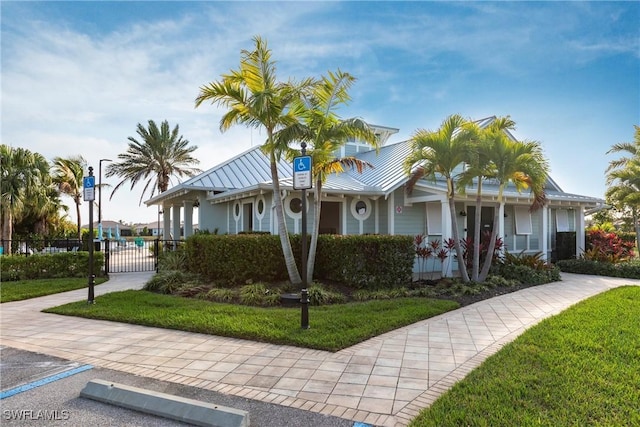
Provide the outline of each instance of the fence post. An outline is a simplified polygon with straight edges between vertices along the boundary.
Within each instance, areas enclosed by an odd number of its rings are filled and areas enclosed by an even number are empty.
[[[159,262],[158,264],[159,257],[160,241],[159,236],[158,238],[154,240],[154,255],[155,261],[154,259],[155,265],[155,270],[157,274],[159,270]]]

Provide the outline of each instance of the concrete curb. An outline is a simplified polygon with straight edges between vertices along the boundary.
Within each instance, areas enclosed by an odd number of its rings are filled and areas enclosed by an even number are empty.
[[[154,415],[204,427],[249,427],[249,413],[245,411],[203,402],[116,383],[96,379],[89,382],[81,392],[80,396],[86,398]]]

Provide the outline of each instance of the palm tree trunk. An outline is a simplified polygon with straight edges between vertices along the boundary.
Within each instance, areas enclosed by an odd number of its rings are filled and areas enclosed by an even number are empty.
[[[270,163],[275,207],[278,226],[278,230],[286,266],[291,283],[295,286],[302,286],[302,280],[299,273],[289,238],[284,218],[284,214],[282,202],[282,197],[280,192],[279,179],[276,160],[274,153],[270,153],[271,161]]]
[[[79,241],[82,241],[81,228],[81,218],[80,205],[81,201],[80,200],[77,196],[75,201],[76,205],[77,223],[77,236]],[[89,244],[92,244],[93,236],[89,236]]]
[[[481,283],[485,281],[489,273],[490,267],[491,267],[497,234],[500,219],[499,214],[501,210],[503,203],[500,196],[500,201],[497,207],[496,206],[493,222],[493,226],[491,235],[484,264],[479,276],[478,281]]]
[[[640,219],[638,216],[638,212],[635,208],[633,209],[632,210],[632,216],[634,224],[634,227],[636,235],[636,246],[637,252],[640,257]]]
[[[314,201],[314,219],[310,246],[308,254],[307,267],[307,281],[312,283],[313,277],[315,260],[319,235],[319,231],[321,208],[321,196],[322,180],[318,179],[316,183],[316,187]]]
[[[12,250],[12,246],[11,242],[12,236],[12,220],[13,220],[11,212],[8,207],[5,211],[3,218],[2,231],[2,237],[3,241],[2,241],[4,253],[11,256]],[[7,244],[4,245],[6,239]]]
[[[449,196],[449,204],[450,214],[452,222],[452,231],[454,242],[454,247],[458,261],[458,265],[459,271],[464,282],[468,282],[470,281],[464,260],[463,255],[460,244],[459,237],[459,233],[457,225],[456,216],[456,212],[454,198],[451,196]]]
[[[473,254],[472,277],[472,281],[478,281],[479,277],[480,252],[481,244],[481,229],[481,211],[482,207],[481,192],[481,179],[479,176],[478,181],[478,185],[476,197],[476,203],[474,223],[475,223],[473,241]]]

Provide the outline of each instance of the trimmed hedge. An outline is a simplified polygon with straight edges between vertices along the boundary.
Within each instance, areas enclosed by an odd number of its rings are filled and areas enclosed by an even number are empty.
[[[190,272],[198,274],[206,280],[218,282],[227,282],[231,285],[243,284],[249,281],[264,281],[268,282],[286,280],[288,276],[282,253],[279,236],[273,235],[244,234],[240,235],[215,235],[197,234],[189,237],[185,243],[185,249],[187,256],[187,267]]]
[[[0,260],[0,273],[2,281],[9,281],[39,279],[74,277],[87,277],[89,273],[89,252],[77,251],[79,252],[64,252],[52,254],[42,254],[27,256],[3,256]],[[104,254],[101,252],[94,252],[94,271],[96,275],[99,275],[104,265]]]
[[[415,255],[413,236],[367,235],[321,235],[318,240],[318,252],[315,267],[315,276],[322,279],[336,281],[357,289],[376,290],[374,289],[404,286],[411,282]]]
[[[315,278],[335,281],[357,289],[375,289],[380,287],[403,286],[410,282],[415,254],[412,236],[381,236],[375,235],[351,236],[321,235],[319,239],[314,274]],[[203,279],[232,286],[249,282],[272,282],[289,280],[284,260],[279,236],[258,234],[228,235],[212,235],[200,234],[191,236],[186,240],[185,249],[187,256],[186,268],[191,272],[200,275]],[[297,264],[300,268],[301,250],[300,235],[292,235],[290,238]]]
[[[560,260],[555,264],[564,272],[595,275],[636,279],[640,279],[640,261],[632,261],[617,263],[616,264],[592,260],[581,258],[582,259]]]

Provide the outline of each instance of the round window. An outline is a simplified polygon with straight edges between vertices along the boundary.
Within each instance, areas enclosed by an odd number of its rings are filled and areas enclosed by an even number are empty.
[[[351,203],[351,212],[354,218],[360,220],[364,220],[368,219],[371,213],[372,207],[370,199],[366,198],[360,199],[353,199]]]
[[[256,198],[255,207],[255,214],[258,219],[261,220],[263,219],[265,214],[266,204],[264,197],[260,195]]]
[[[302,209],[302,202],[300,198],[295,197],[290,200],[289,205],[290,211],[295,214],[297,214],[301,213]]]
[[[241,210],[240,202],[236,202],[234,206],[234,217],[236,221],[240,218]]]
[[[299,195],[288,195],[283,201],[283,206],[286,213],[290,218],[296,219],[300,219],[302,215],[302,201]],[[308,210],[308,204],[307,207]]]

